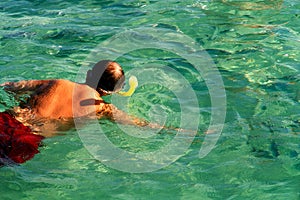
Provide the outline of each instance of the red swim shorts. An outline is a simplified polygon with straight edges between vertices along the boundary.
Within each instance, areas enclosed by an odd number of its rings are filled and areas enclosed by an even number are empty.
[[[28,160],[34,157],[35,154],[39,153],[38,147],[41,145],[41,140],[45,137],[38,135],[32,134],[31,129],[15,119],[15,118],[5,111],[0,114],[0,166],[15,163],[23,163]]]

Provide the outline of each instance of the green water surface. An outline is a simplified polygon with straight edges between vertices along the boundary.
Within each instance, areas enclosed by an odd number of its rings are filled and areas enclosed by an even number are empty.
[[[300,199],[300,77],[299,73],[300,47],[300,4],[298,0],[269,0],[265,1],[209,0],[162,1],[154,0],[95,0],[77,1],[5,0],[0,2],[0,82],[33,79],[63,78],[75,81],[81,68],[93,65],[89,58],[100,44],[119,33],[132,29],[155,28],[183,34],[191,38],[206,51],[217,67],[223,79],[227,100],[226,120],[223,131],[214,149],[205,157],[200,159],[198,155],[210,120],[211,106],[209,91],[204,80],[190,63],[175,52],[153,49],[138,50],[126,53],[118,58],[125,71],[138,70],[152,65],[167,66],[175,70],[185,78],[197,96],[197,104],[200,108],[200,117],[195,121],[200,124],[195,137],[190,147],[180,159],[159,170],[147,173],[129,173],[112,169],[93,157],[85,147],[75,129],[63,132],[58,136],[46,139],[38,154],[31,160],[19,166],[1,167],[0,172],[0,199],[175,199]],[[148,74],[139,75],[140,86],[133,97],[128,100],[128,112],[137,116],[150,119],[161,114],[161,109],[165,111],[167,125],[176,127],[180,126],[180,102],[192,112],[198,108],[190,106],[189,97],[178,99],[172,90],[182,89],[182,82],[162,69],[150,73],[158,73],[157,83],[142,85]],[[132,152],[149,152],[159,149],[173,140],[176,131],[164,131],[150,138],[144,139],[129,136],[111,122],[100,121],[105,133],[115,145]],[[1,111],[15,105],[13,99],[0,89]],[[175,41],[174,46],[175,51],[182,49],[181,43],[186,41]],[[139,128],[130,128],[133,134],[139,134]]]

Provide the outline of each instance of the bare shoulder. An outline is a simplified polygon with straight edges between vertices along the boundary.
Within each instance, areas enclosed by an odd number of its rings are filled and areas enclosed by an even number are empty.
[[[47,82],[45,82],[45,85],[52,89],[54,89],[58,91],[64,92],[64,91],[69,93],[69,92],[74,90],[74,88],[77,88],[80,84],[73,82],[69,80],[63,79],[53,79],[51,80],[47,80]]]
[[[51,79],[49,80],[44,80],[48,82],[47,83],[52,85],[55,86],[72,86],[76,83],[69,80],[63,79]]]

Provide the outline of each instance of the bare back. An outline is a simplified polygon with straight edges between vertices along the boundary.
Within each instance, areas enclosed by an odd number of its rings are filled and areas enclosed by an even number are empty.
[[[75,83],[67,80],[63,80],[48,80],[44,82],[42,86],[37,87],[31,98],[28,102],[28,106],[35,112],[38,117],[42,117],[54,119],[80,117],[88,115],[94,113],[98,110],[100,105],[95,106],[95,104],[104,103],[98,93],[93,89],[86,85],[82,84]]]
[[[8,82],[1,85],[5,87],[5,89],[17,93],[25,93],[29,92],[30,96],[27,102],[23,103],[20,108],[14,108],[14,114],[20,122],[30,125],[44,126],[45,121],[41,124],[40,120],[59,120],[64,119],[67,121],[73,121],[72,119],[76,117],[93,116],[100,118],[105,117],[109,119],[121,123],[142,126],[148,125],[148,123],[144,120],[128,115],[111,104],[104,102],[100,95],[96,90],[85,84],[74,83],[72,81],[60,79],[56,80],[34,80],[14,82]],[[49,129],[49,126],[44,128],[40,127],[37,129]]]

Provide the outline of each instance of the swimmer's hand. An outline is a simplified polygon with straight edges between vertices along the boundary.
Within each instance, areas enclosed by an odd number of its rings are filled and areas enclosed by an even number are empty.
[[[131,76],[129,79],[129,85],[130,87],[128,91],[124,92],[121,91],[117,93],[123,96],[130,96],[135,92],[135,88],[136,89],[138,85],[138,81],[136,77],[135,76]]]

